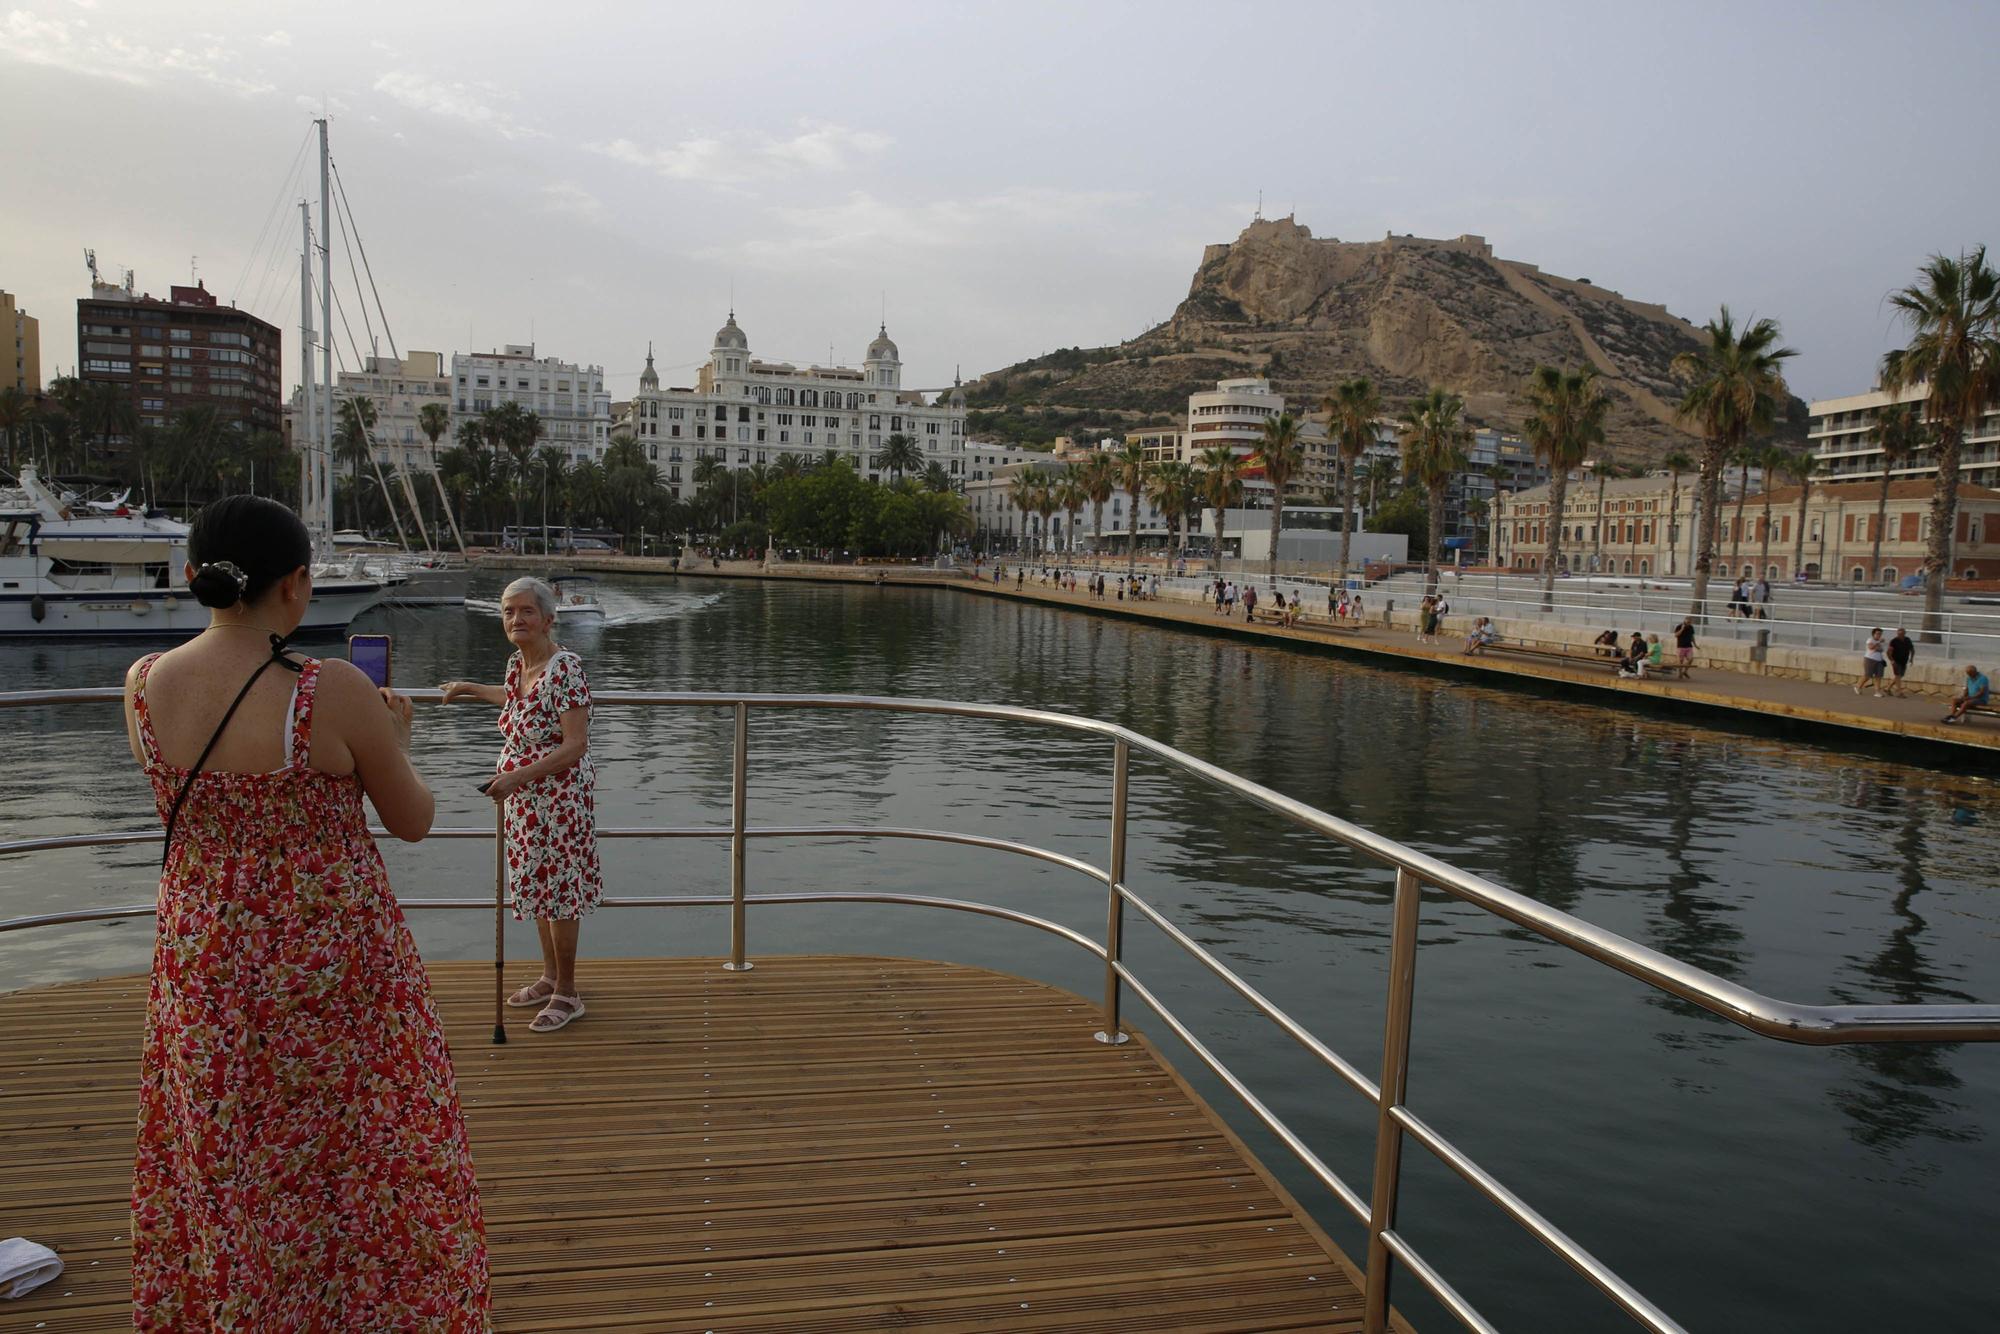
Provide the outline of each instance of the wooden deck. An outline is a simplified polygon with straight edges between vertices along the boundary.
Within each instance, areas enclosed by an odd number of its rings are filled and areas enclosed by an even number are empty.
[[[491,1045],[491,964],[433,964],[434,986],[455,1054],[491,1238],[496,1329],[759,1331],[1138,1331],[1359,1330],[1360,1300],[1354,1267],[1141,1037],[1117,1049],[1094,1042],[1095,1008],[1068,992],[982,969],[901,959],[781,956],[734,975],[707,959],[587,961],[588,1016],[553,1037],[527,1033],[528,1011],[509,1011],[509,1044]],[[130,1328],[127,1211],[144,978],[116,978],[0,995],[0,1236],[25,1235],[56,1247],[69,1267],[56,1282],[0,1309],[0,1327],[53,1333]]]

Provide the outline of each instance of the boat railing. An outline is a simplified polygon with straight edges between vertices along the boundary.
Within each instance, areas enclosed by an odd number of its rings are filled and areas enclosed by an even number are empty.
[[[1325,812],[1125,727],[1086,717],[1008,705],[841,695],[609,691],[593,695],[597,705],[731,710],[733,719],[730,819],[725,826],[599,828],[600,839],[727,839],[730,850],[727,894],[605,899],[610,908],[727,907],[730,918],[730,971],[751,970],[747,910],[752,905],[871,903],[939,908],[1003,919],[1055,935],[1101,961],[1105,970],[1099,1042],[1124,1043],[1121,1010],[1126,989],[1143,1001],[1366,1230],[1365,1330],[1381,1334],[1389,1327],[1392,1266],[1408,1271],[1469,1330],[1495,1329],[1430,1261],[1397,1223],[1404,1141],[1421,1145],[1647,1330],[1682,1331],[1671,1317],[1415,1112],[1406,1100],[1422,892],[1438,890],[1766,1038],[1811,1045],[2000,1041],[2000,1004],[1813,1005],[1763,995]],[[1356,1067],[1125,883],[1131,761],[1146,755],[1361,854],[1394,872],[1383,1057],[1375,1079]],[[874,825],[765,825],[748,820],[751,713],[785,710],[888,712],[1036,725],[1109,742],[1113,760],[1109,842],[1104,866],[1031,844],[952,830]],[[1122,956],[1127,908],[1154,926],[1377,1109],[1372,1178],[1367,1198],[1342,1178],[1140,978]],[[901,839],[939,842],[1019,855],[1071,870],[1106,887],[1106,926],[1102,942],[1060,923],[997,905],[940,896],[865,891],[747,892],[747,847],[751,839]],[[159,842],[161,831],[153,829],[0,841],[0,856]],[[0,932],[150,915],[153,904],[81,909],[0,920]],[[0,693],[0,708],[119,703],[116,688]],[[404,909],[494,909],[490,898],[405,899]],[[493,840],[491,827],[433,829],[431,838]],[[417,703],[440,703],[439,691],[409,691]]]

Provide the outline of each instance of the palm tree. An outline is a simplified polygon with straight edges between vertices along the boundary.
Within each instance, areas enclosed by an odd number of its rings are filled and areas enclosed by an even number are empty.
[[[1376,438],[1375,421],[1383,411],[1379,392],[1367,377],[1358,377],[1341,382],[1320,404],[1328,419],[1328,432],[1341,458],[1344,485],[1342,497],[1342,537],[1339,562],[1340,579],[1344,586],[1349,568],[1357,486],[1356,470],[1363,455]],[[1370,504],[1372,510],[1373,492],[1371,484]]]
[[[787,451],[779,454],[774,463],[776,476],[781,479],[789,479],[801,476],[809,469],[805,459],[795,452]]]
[[[1391,499],[1399,492],[1401,476],[1399,462],[1386,458],[1379,458],[1363,465],[1361,473],[1369,488],[1368,512],[1374,513],[1378,488],[1385,500]]]
[[[441,475],[437,443],[449,430],[450,415],[448,407],[444,403],[434,402],[422,405],[418,412],[418,426],[427,438],[434,482],[443,516],[449,525],[462,555],[466,550],[466,546]]]
[[[1185,549],[1187,520],[1198,501],[1198,484],[1191,465],[1176,460],[1156,464],[1149,487],[1149,497],[1168,523],[1173,552],[1177,554]]]
[[[1267,561],[1267,578],[1275,584],[1277,572],[1278,550],[1286,487],[1304,462],[1304,450],[1299,438],[1300,421],[1287,411],[1265,421],[1258,453],[1267,481],[1272,487],[1270,530],[1270,549]]]
[[[821,451],[812,461],[810,466],[815,469],[832,467],[841,463],[843,457],[836,449],[828,448]]]
[[[7,443],[6,465],[10,473],[18,471],[18,443],[20,435],[28,426],[35,412],[33,399],[17,386],[9,386],[0,390],[0,431],[5,431]]]
[[[1768,578],[1771,535],[1772,480],[1785,464],[1791,451],[1778,443],[1769,443],[1759,453],[1757,463],[1763,473],[1764,479],[1762,490],[1762,531],[1760,539],[1759,578]]]
[[[905,472],[921,470],[924,462],[922,453],[914,438],[898,433],[889,435],[882,449],[871,457],[870,462],[873,467],[889,471],[893,481],[900,482]]]
[[[335,433],[335,461],[348,465],[350,470],[350,485],[358,488],[360,467],[371,460],[370,434],[377,419],[375,403],[364,395],[341,399],[337,411],[338,423]]]
[[[1082,470],[1076,463],[1070,463],[1065,469],[1055,486],[1059,507],[1065,512],[1067,519],[1066,536],[1066,552],[1071,555],[1075,552],[1078,516],[1085,505],[1089,503],[1089,497],[1082,480]]]
[[[1820,469],[1820,459],[1808,449],[1794,451],[1784,451],[1778,466],[1781,473],[1787,480],[1798,485],[1800,492],[1794,558],[1792,570],[1796,579],[1804,569],[1804,553],[1810,485]]]
[[[1880,557],[1886,519],[1886,508],[1894,469],[1907,461],[1925,442],[1925,429],[1919,404],[1913,402],[1886,404],[1876,415],[1870,434],[1882,454],[1882,475],[1871,555],[1870,577],[1879,580],[1881,568]]]
[[[1604,423],[1610,407],[1592,366],[1566,371],[1544,364],[1530,376],[1525,396],[1527,411],[1522,429],[1537,459],[1550,469],[1550,519],[1546,526],[1548,537],[1543,573],[1543,608],[1552,609],[1555,574],[1563,559],[1562,542],[1566,517],[1567,486],[1570,472],[1581,466],[1592,449],[1605,444]]]
[[[1103,511],[1117,486],[1116,466],[1111,456],[1102,452],[1096,452],[1081,467],[1078,479],[1093,507],[1093,556],[1103,546]]]
[[[1204,497],[1215,512],[1217,529],[1213,557],[1213,568],[1220,571],[1226,526],[1226,512],[1240,504],[1243,490],[1242,461],[1230,445],[1216,445],[1203,450],[1199,458]]]
[[[1036,509],[1040,488],[1032,472],[1024,472],[1015,476],[1009,486],[1008,498],[1022,516],[1022,531],[1021,552],[1024,558],[1030,553],[1030,535],[1027,516]]]
[[[1695,463],[1685,452],[1675,451],[1665,456],[1661,463],[1671,471],[1670,501],[1664,533],[1666,540],[1668,563],[1666,573],[1671,576],[1675,573],[1677,528],[1679,523],[1678,510],[1679,479],[1681,474],[1692,469]]]
[[[954,490],[955,484],[950,474],[943,464],[936,460],[930,460],[923,469],[922,486],[925,491],[933,493],[941,493]]]
[[[106,454],[110,454],[112,437],[121,437],[129,442],[137,426],[137,414],[127,386],[106,381],[90,383],[84,401],[84,415],[91,432],[97,437]]]
[[[1672,369],[1688,386],[1677,410],[1681,419],[1696,425],[1701,434],[1698,553],[1696,559],[1692,613],[1703,616],[1716,549],[1724,466],[1749,434],[1769,429],[1787,392],[1781,364],[1796,353],[1779,345],[1782,330],[1774,320],[1760,319],[1738,331],[1726,305],[1705,327],[1706,346],[1675,356]]]
[[[1135,575],[1142,498],[1149,469],[1149,464],[1142,446],[1133,440],[1110,456],[1120,486],[1131,498],[1127,577],[1129,581]]]
[[[1031,508],[1038,514],[1041,520],[1041,531],[1045,535],[1044,548],[1050,550],[1051,544],[1045,539],[1050,532],[1050,520],[1053,514],[1061,508],[1061,498],[1055,485],[1045,483],[1036,486]]]
[[[1732,460],[1739,468],[1739,488],[1732,534],[1731,567],[1738,565],[1744,532],[1743,515],[1748,493],[1749,475],[1752,468],[1759,466],[1767,445],[1759,442],[1746,442],[1738,447]]]
[[[1925,561],[1925,640],[1934,641],[1941,624],[1941,598],[1948,573],[1955,524],[1960,449],[1965,435],[2000,397],[2000,275],[1986,263],[1984,245],[1955,259],[1935,254],[1920,272],[1919,282],[1892,295],[1889,300],[1911,326],[1911,343],[1883,357],[1882,384],[1892,396],[1917,383],[1927,384],[1926,411],[1933,433],[1937,472],[1930,510],[1931,533]]]
[[[1472,438],[1470,428],[1462,421],[1463,399],[1435,386],[1422,398],[1409,405],[1400,420],[1405,474],[1426,487],[1429,502],[1428,589],[1435,592],[1442,549],[1445,492],[1454,474],[1467,467],[1466,447]]]

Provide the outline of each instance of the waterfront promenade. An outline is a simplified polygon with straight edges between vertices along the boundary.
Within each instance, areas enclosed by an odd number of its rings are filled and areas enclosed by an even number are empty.
[[[1954,726],[1940,722],[1949,702],[1936,694],[1881,699],[1852,693],[1851,684],[1797,679],[1710,663],[1696,665],[1690,679],[1620,679],[1608,663],[1529,656],[1508,652],[1466,656],[1458,616],[1436,644],[1424,644],[1410,627],[1383,625],[1379,606],[1360,628],[1329,628],[1321,618],[1290,627],[1244,621],[1240,607],[1228,618],[1216,615],[1211,605],[1169,600],[1119,601],[1113,592],[1095,600],[1081,587],[1073,593],[1030,577],[1017,587],[1010,572],[1003,583],[992,582],[989,565],[976,580],[971,571],[892,565],[765,566],[757,560],[691,565],[677,573],[699,577],[931,587],[1159,624],[1266,645],[1340,654],[1382,664],[1470,676],[1499,685],[1522,685],[1616,707],[1659,707],[1785,724],[1855,739],[1910,740],[1963,752],[2000,751],[2000,716],[1977,716]],[[544,565],[606,573],[674,574],[669,560],[621,557],[548,562],[510,556],[492,562],[510,568]],[[1103,571],[1114,586],[1124,566],[1107,565]]]

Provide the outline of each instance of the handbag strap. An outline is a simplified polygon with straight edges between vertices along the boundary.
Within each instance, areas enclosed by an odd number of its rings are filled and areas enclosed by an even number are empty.
[[[303,667],[284,656],[287,650],[286,636],[270,635],[271,656],[258,666],[239,691],[220,721],[178,790],[166,818],[161,866],[164,871],[172,849],[177,818],[199,774],[234,714],[256,682],[267,668],[276,664],[296,673],[302,673]],[[288,748],[291,741],[289,734],[287,740]]]

